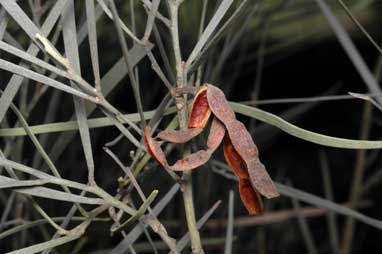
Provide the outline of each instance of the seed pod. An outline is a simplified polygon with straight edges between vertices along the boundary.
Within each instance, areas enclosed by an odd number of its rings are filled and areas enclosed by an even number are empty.
[[[227,131],[231,141],[235,149],[240,156],[245,161],[252,185],[258,192],[268,198],[273,198],[279,196],[279,194],[264,166],[258,159],[258,150],[244,124],[238,121],[232,121],[226,125]]]
[[[206,163],[207,163],[210,158],[212,153],[210,151],[206,150],[200,150],[196,152],[191,154],[190,154],[184,158],[177,161],[176,163],[169,167],[171,170],[178,171],[185,171],[189,170],[194,169],[201,166]]]
[[[213,153],[218,147],[222,141],[224,137],[225,133],[225,128],[222,124],[218,119],[214,118],[212,122],[208,139],[207,144],[208,150],[201,150],[191,154],[182,159],[178,160],[174,165],[170,166],[170,169],[177,171],[184,171],[193,169],[199,167],[208,162],[208,161]]]
[[[228,135],[226,135],[224,139],[224,148],[223,146],[224,154],[225,158],[228,165],[237,177],[240,178],[249,179],[249,176],[247,168],[245,162],[237,152],[233,146],[230,139]]]
[[[189,128],[191,129],[183,130],[166,130],[159,132],[156,138],[169,142],[174,143],[182,144],[187,142],[198,135],[203,131],[203,128]]]
[[[235,119],[235,114],[234,112],[228,103],[228,102],[224,94],[220,89],[216,87],[211,85],[207,85],[208,89],[207,90],[207,94],[208,104],[211,110],[216,117],[225,125]]]
[[[144,140],[148,151],[155,160],[168,170],[169,169],[179,171],[191,170],[207,163],[213,153],[224,139],[224,155],[228,164],[235,174],[239,179],[239,191],[243,203],[251,215],[259,214],[264,210],[260,193],[269,199],[278,196],[279,194],[264,166],[260,161],[258,155],[258,149],[244,124],[238,121],[223,92],[218,88],[206,83],[195,96],[190,112],[188,130],[172,131],[163,131],[154,139],[149,136],[150,129],[146,127]],[[155,139],[159,139],[174,143],[183,143],[187,142],[202,132],[207,123],[212,111],[214,116],[207,142],[207,149],[198,151],[189,155],[169,166],[164,154],[159,143]],[[189,91],[187,90],[178,90],[179,93]]]
[[[144,141],[146,145],[148,152],[151,156],[154,159],[160,164],[164,167],[166,168],[168,167],[168,163],[167,161],[164,153],[160,146],[160,144],[150,137],[150,128],[148,127],[145,128],[144,137]]]
[[[189,119],[188,127],[191,128],[204,128],[207,123],[211,113],[207,98],[207,86],[203,86],[195,96],[190,112]]]
[[[249,214],[251,215],[255,215],[259,214],[263,212],[263,203],[261,198],[258,192],[253,189],[249,180],[245,179],[240,179],[239,182],[239,191],[241,199]]]
[[[211,124],[210,131],[207,142],[207,146],[210,151],[211,149],[211,152],[214,152],[218,147],[221,143],[225,135],[226,130],[225,129],[224,125],[215,117],[214,117]]]

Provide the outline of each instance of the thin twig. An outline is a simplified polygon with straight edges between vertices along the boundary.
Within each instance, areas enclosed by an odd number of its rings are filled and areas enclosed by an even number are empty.
[[[182,182],[183,198],[184,204],[188,229],[190,233],[192,248],[192,253],[199,254],[204,252],[202,248],[201,243],[200,237],[195,217],[195,212],[193,199],[192,180],[192,171],[185,171],[182,176],[183,184]],[[178,23],[178,11],[179,7],[183,0],[167,0],[169,8],[170,13],[171,29],[171,35],[176,65],[177,75],[177,87],[179,88],[184,87],[187,83],[187,75],[184,71],[184,64],[182,61],[179,38]],[[178,109],[178,118],[180,129],[187,129],[187,108],[188,107],[184,106]],[[187,149],[184,149],[183,156],[187,155]],[[186,96],[177,99],[181,99],[186,100]],[[182,105],[186,105],[185,101]]]

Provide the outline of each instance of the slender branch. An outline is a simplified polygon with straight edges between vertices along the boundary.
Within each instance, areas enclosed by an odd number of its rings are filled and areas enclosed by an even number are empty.
[[[192,249],[192,253],[198,253],[196,254],[204,253],[201,244],[199,232],[196,224],[192,185],[192,174],[190,170],[183,173],[182,181],[183,179],[182,185],[183,197],[185,210],[187,223],[190,234]],[[184,87],[187,83],[187,75],[185,72],[181,54],[179,38],[178,23],[178,9],[183,0],[168,0],[168,4],[170,12],[171,33],[176,65],[177,77],[176,83],[178,88]],[[187,96],[182,97],[176,97],[178,108],[178,118],[180,129],[187,129],[187,109],[186,104]],[[183,152],[183,156],[190,152],[187,148]]]

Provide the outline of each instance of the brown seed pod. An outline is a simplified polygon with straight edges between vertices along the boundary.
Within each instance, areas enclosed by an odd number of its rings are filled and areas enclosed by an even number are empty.
[[[250,215],[254,215],[261,214],[263,211],[263,203],[261,198],[258,192],[253,189],[249,180],[245,179],[240,179],[239,182],[239,191],[241,199],[248,212]]]
[[[206,150],[200,150],[198,151],[190,154],[184,158],[177,161],[176,163],[169,167],[171,170],[178,171],[185,171],[189,170],[194,169],[201,166],[206,163],[207,163],[210,158],[212,153],[210,151]]]
[[[237,177],[240,178],[249,179],[249,176],[247,168],[245,162],[237,152],[233,146],[230,139],[228,135],[226,135],[224,139],[224,148],[223,146],[224,154],[225,158],[228,165],[232,170]]]
[[[199,167],[204,164],[207,163],[213,153],[218,147],[222,141],[224,137],[225,133],[225,128],[218,119],[214,118],[211,125],[210,132],[207,143],[208,150],[201,150],[191,154],[187,156],[183,159],[177,161],[174,165],[170,166],[170,169],[177,171],[181,171],[190,170]]]
[[[191,129],[183,130],[166,130],[159,132],[156,138],[158,138],[165,141],[173,143],[181,143],[179,144],[185,143],[189,141],[193,138],[200,134],[203,130],[203,128],[189,128]]]
[[[207,86],[203,86],[195,96],[190,112],[189,119],[188,127],[191,128],[204,128],[207,123],[210,116],[211,112],[207,99]]]
[[[210,109],[217,118],[225,125],[229,122],[235,119],[235,114],[234,112],[228,103],[224,94],[220,89],[216,87],[211,85],[207,85],[208,89],[207,90],[207,98]]]
[[[221,143],[225,135],[226,130],[223,124],[215,117],[214,117],[211,124],[210,131],[207,142],[207,146],[209,150],[215,151]]]
[[[262,201],[260,195],[261,194],[268,198],[278,197],[279,194],[272,180],[268,174],[264,166],[260,161],[258,155],[258,149],[244,124],[238,121],[223,92],[218,88],[212,85],[206,84],[199,91],[195,96],[190,112],[189,119],[189,130],[171,131],[163,131],[155,138],[174,143],[183,143],[187,142],[202,132],[205,127],[212,112],[215,116],[212,122],[210,131],[207,142],[207,150],[201,150],[191,154],[169,166],[164,154],[158,142],[149,136],[149,129],[145,129],[145,142],[148,151],[155,160],[167,169],[179,171],[191,170],[207,163],[213,153],[224,139],[224,153],[227,163],[239,179],[239,189],[241,198],[243,203],[251,215],[261,213],[263,209]],[[178,90],[179,93],[189,91],[187,90]]]
[[[244,124],[238,121],[232,121],[226,125],[227,131],[231,141],[238,154],[242,157],[246,164],[250,179],[254,188],[263,195],[268,198],[273,198],[279,196],[279,193],[274,185],[272,180],[265,169],[264,165],[259,161],[258,156],[258,150]]]
[[[160,146],[160,144],[153,139],[150,135],[150,128],[148,127],[145,128],[144,137],[144,141],[147,148],[148,153],[150,154],[153,159],[154,159],[160,164],[164,167],[166,168],[168,167],[168,163],[167,161],[164,153]]]

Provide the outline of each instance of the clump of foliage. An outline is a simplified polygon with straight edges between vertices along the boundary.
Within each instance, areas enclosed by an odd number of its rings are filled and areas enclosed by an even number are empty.
[[[317,249],[299,201],[316,206],[317,211],[328,215],[329,236],[332,251],[346,253],[351,248],[355,221],[380,229],[382,222],[354,210],[363,205],[361,198],[365,159],[364,149],[382,149],[382,141],[369,141],[368,133],[373,104],[380,109],[381,91],[379,87],[381,61],[377,63],[375,74],[370,71],[347,31],[353,29],[355,35],[365,36],[379,55],[382,50],[359,20],[363,12],[373,7],[372,1],[354,2],[348,6],[341,0],[335,8],[322,0],[306,1],[243,1],[139,0],[122,1],[106,0],[48,0],[10,1],[0,0],[0,205],[2,209],[0,223],[0,251],[10,253],[134,253],[143,251],[180,253],[190,246],[192,253],[203,253],[218,249],[231,254],[245,240],[235,236],[234,226],[262,224],[261,219],[277,222],[282,209],[296,217],[308,252],[315,253]],[[311,44],[329,36],[332,30],[371,94],[352,94],[347,97],[365,100],[362,140],[341,138],[321,134],[298,127],[290,122],[310,110],[310,106],[296,107],[279,116],[258,108],[265,55],[278,54],[297,46]],[[279,181],[278,172],[270,167],[272,158],[261,159],[268,169],[259,161],[257,148],[252,139],[257,142],[257,120],[299,139],[323,146],[345,149],[360,149],[348,204],[338,204],[334,201],[326,154],[320,151],[326,197],[322,198],[293,187],[289,181],[273,183],[268,174]],[[249,102],[227,102],[222,92],[229,98],[234,89],[245,95],[245,88],[238,82],[249,66],[257,74],[250,88]],[[347,216],[343,242],[340,249],[335,214]],[[244,204],[234,202],[235,193],[225,186],[239,180],[239,194]],[[211,110],[214,116],[209,137],[204,132]],[[269,198],[282,196],[263,205],[259,193]],[[170,167],[167,159],[186,157]],[[198,101],[199,90],[207,93],[204,101]],[[292,200],[292,209],[288,208],[282,197]],[[214,214],[223,220],[214,223],[210,219]],[[213,232],[200,232],[207,224]],[[275,134],[265,132],[264,138],[271,139]],[[159,132],[157,141],[150,137],[155,131]],[[334,97],[310,98],[313,102]],[[304,32],[299,36],[290,36],[300,29]],[[224,151],[217,150],[220,142],[224,143]],[[247,217],[239,219],[234,210]],[[247,127],[236,119],[235,112],[243,121]],[[286,229],[279,228],[274,232],[285,233]],[[251,215],[265,214],[256,217],[248,216],[245,207]],[[207,149],[197,152],[207,142]],[[218,156],[210,158],[215,149]],[[253,31],[259,31],[258,36],[252,36]],[[299,26],[303,19],[307,26]],[[160,163],[153,163],[151,155]],[[310,29],[313,24],[319,32]],[[247,234],[246,239],[254,240]]]

